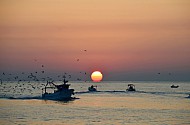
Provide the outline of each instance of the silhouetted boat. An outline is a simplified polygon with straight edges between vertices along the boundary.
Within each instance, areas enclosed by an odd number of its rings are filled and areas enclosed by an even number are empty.
[[[130,91],[137,91],[135,89],[135,85],[131,84],[128,84],[128,89],[125,90]]]
[[[47,81],[47,83],[45,87],[45,88],[42,89],[42,97],[43,99],[52,100],[65,100],[73,98],[70,96],[74,95],[74,89],[69,89],[70,84],[67,84],[68,81],[65,81],[65,78],[64,80],[64,84],[58,85],[56,85],[52,82]],[[47,90],[48,89],[53,90],[53,92],[48,93]],[[44,90],[46,91],[43,91]]]
[[[172,85],[171,88],[178,88],[180,86],[176,85]]]
[[[190,98],[190,93],[189,96],[186,98]]]
[[[97,91],[97,86],[93,86],[93,85],[87,88],[89,89],[87,90],[92,91]],[[95,89],[95,87],[96,87],[96,88]]]

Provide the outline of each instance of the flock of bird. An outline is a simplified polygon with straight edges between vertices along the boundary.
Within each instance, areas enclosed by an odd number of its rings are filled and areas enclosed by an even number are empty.
[[[31,80],[32,81],[36,81],[34,82],[43,81],[55,81],[53,80],[63,81],[63,79],[71,79],[72,77],[72,75],[67,73],[66,72],[60,75],[57,75],[57,78],[54,77],[54,80],[52,77],[48,76],[42,77],[42,75],[45,76],[42,74],[45,74],[45,70],[43,70],[40,72],[36,71],[36,72],[27,73],[23,72],[21,74],[17,75],[15,75],[11,73],[7,73],[3,72],[1,76],[1,77],[0,81],[2,85],[3,81],[17,81],[18,83],[22,81],[28,81],[29,84]],[[80,74],[87,75],[87,72],[81,72],[83,71],[79,72]],[[83,79],[80,78],[75,79],[79,81]],[[44,65],[41,66],[44,67]]]
[[[16,96],[23,95],[23,93],[26,93],[24,94],[29,93],[27,94],[32,95],[37,91],[43,88],[45,84],[46,83],[39,83],[41,84],[35,83],[36,82],[25,84],[24,82],[22,83],[18,83],[12,84],[8,83],[10,84],[4,83],[0,84],[1,97],[2,95],[3,97],[10,96]]]
[[[45,67],[43,63],[41,66],[41,69],[42,67],[41,71],[37,71],[29,73],[22,72],[22,73],[18,75],[14,75],[11,73],[7,73],[3,72],[0,79],[1,85],[3,82],[4,81],[18,81],[18,83],[22,81],[27,81],[27,79],[29,84],[31,80],[32,81],[51,81],[49,80],[53,81],[53,78],[48,76],[45,76],[45,69],[44,69]],[[71,74],[69,74],[65,72],[65,73],[61,75],[57,75],[57,78],[54,77],[55,81],[56,79],[60,79],[57,81],[63,81],[63,79],[68,78],[66,79],[71,79],[72,75],[71,77]],[[87,74],[87,72],[80,72],[80,74],[88,75]],[[83,80],[80,78],[75,79],[79,81]],[[79,62],[80,60],[79,58],[75,61]],[[36,62],[39,60],[35,59],[33,60]],[[38,77],[42,75],[46,77],[40,77],[42,78]],[[87,52],[87,50],[83,50],[81,51]],[[20,79],[19,77],[20,75]],[[84,81],[86,81],[85,79]]]
[[[45,73],[44,69],[43,72],[37,72],[37,71],[33,73],[27,73],[23,72],[19,75],[16,75],[12,74],[3,72],[1,76],[3,76],[5,80],[6,77],[6,81],[2,79],[0,79],[1,80],[0,85],[1,96],[5,97],[9,95],[10,93],[14,95],[12,96],[18,96],[24,94],[22,93],[27,93],[31,95],[35,94],[39,94],[40,90],[45,87],[46,83],[46,81],[53,81],[58,79],[58,81],[62,81],[65,79],[71,79],[72,77],[72,75],[65,72],[64,74],[55,76],[58,78],[53,78],[48,76],[44,77],[40,77],[41,75]],[[87,74],[86,72],[80,72],[80,74],[88,75]],[[80,78],[75,79],[79,81],[83,80]],[[41,66],[44,67],[44,65]],[[10,84],[13,83],[15,84]],[[36,93],[37,92],[39,93]]]
[[[31,96],[34,92],[34,90],[41,90],[45,85],[47,80],[48,81],[53,81],[55,80],[62,81],[65,79],[74,79],[71,74],[65,72],[56,76],[52,77],[46,75],[45,66],[46,65],[42,64],[40,69],[42,70],[38,71],[28,73],[26,72],[21,72],[21,73],[16,75],[13,73],[2,72],[0,80],[0,91],[3,92],[4,96],[9,93],[9,92],[14,94],[15,95],[22,95],[23,92],[27,92],[31,94]],[[86,82],[86,79],[80,78],[76,78],[77,81],[82,81],[82,80]],[[81,72],[83,71],[79,72],[79,73],[86,76],[87,74],[87,72]],[[15,83],[15,80],[17,84],[11,84],[8,86],[7,87],[7,83]],[[33,60],[36,62],[39,60],[35,59]],[[75,60],[78,62],[81,60],[79,59]],[[82,51],[87,52],[87,50],[84,50]],[[27,82],[28,84],[25,83]],[[85,76],[84,78],[86,78]]]

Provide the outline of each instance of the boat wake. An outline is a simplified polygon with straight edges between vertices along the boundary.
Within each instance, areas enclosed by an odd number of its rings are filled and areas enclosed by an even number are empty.
[[[125,91],[118,91],[112,90],[114,91],[87,91],[75,92],[75,94],[91,94],[94,93],[92,94],[99,93],[128,93]]]
[[[44,99],[40,96],[30,97],[25,96],[27,97],[0,97],[0,99],[4,99],[15,100],[40,100],[49,101],[48,99]],[[55,101],[67,103],[71,101],[73,101],[77,99],[81,99],[80,98],[72,97],[71,98],[62,100],[50,100],[51,101]]]
[[[156,92],[152,92],[140,91],[136,91],[139,93],[149,94],[160,95],[166,95],[179,94],[185,94],[185,95],[190,93],[186,92],[158,92],[160,91]]]
[[[161,91],[154,92],[148,91],[150,92],[146,91],[137,91],[139,90],[135,91],[118,91],[112,90],[114,91],[87,91],[75,92],[76,96],[78,93],[79,95],[82,94],[106,94],[104,93],[111,94],[147,94],[151,95],[164,96],[180,97],[184,97],[184,95],[189,95],[189,93],[187,92],[159,92]],[[190,98],[190,97],[186,97],[189,98]]]
[[[24,96],[20,97],[8,96],[2,96],[4,97],[0,97],[0,98],[5,99],[18,99],[23,100],[36,99],[42,99],[42,97],[40,96],[32,96],[34,97],[28,96],[26,96],[22,97]]]
[[[187,92],[162,92],[156,91],[158,92],[144,91],[119,91],[114,90],[110,91],[83,91],[75,92],[75,95],[86,94],[107,94],[105,93],[110,94],[148,94],[152,95],[165,96],[172,96],[181,97],[180,95],[184,96],[184,95],[189,95],[189,93]],[[1,96],[0,94],[0,99],[13,99],[28,100],[32,99],[45,100],[49,100],[47,99],[43,99],[41,95],[35,96],[28,96],[30,95],[24,96],[17,96],[11,95]],[[78,99],[80,98],[73,97],[70,99]],[[186,98],[190,98],[190,96],[187,97],[187,96],[186,97]]]

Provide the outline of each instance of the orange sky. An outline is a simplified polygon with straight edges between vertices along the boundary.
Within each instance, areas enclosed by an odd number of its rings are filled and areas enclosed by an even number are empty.
[[[136,80],[145,78],[144,73],[147,79],[153,80],[166,79],[165,76],[160,77],[154,76],[157,72],[178,74],[179,80],[189,80],[190,70],[190,0],[112,0],[21,0],[17,1],[13,0],[0,0],[0,72],[22,71],[23,70],[28,71],[37,69],[40,64],[46,65],[46,70],[50,72],[67,72],[74,73],[82,71],[86,71],[90,74],[93,70],[101,70],[104,75],[105,80]],[[34,59],[38,60],[36,63]],[[84,51],[86,48],[87,52]]]

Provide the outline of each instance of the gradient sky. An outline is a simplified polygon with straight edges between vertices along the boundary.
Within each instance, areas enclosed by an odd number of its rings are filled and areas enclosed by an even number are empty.
[[[90,74],[95,70],[100,70],[104,76],[104,80],[190,80],[190,0],[16,0],[0,0],[0,73],[7,72],[5,73],[33,72],[36,70],[40,70],[43,63],[46,73],[57,74],[66,72],[76,76],[71,80],[76,80],[80,72],[87,72],[87,79],[90,79]]]

